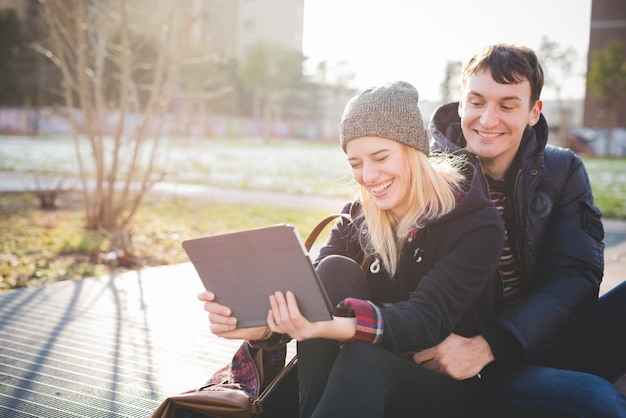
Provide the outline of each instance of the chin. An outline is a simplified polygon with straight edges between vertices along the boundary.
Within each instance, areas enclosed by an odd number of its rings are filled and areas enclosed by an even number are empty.
[[[376,198],[375,202],[378,208],[381,210],[389,211],[394,209],[394,205],[386,201],[380,201],[377,199]]]
[[[385,202],[375,198],[373,199],[377,207],[381,210],[385,210],[389,209],[387,204]]]

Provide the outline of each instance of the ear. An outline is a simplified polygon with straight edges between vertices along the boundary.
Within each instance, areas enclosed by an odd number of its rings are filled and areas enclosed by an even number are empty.
[[[462,119],[463,107],[463,101],[461,98],[458,103],[457,112],[460,118],[461,117]]]
[[[533,106],[531,110],[530,118],[529,122],[529,126],[534,126],[538,121],[539,120],[542,109],[543,104],[541,100],[537,100]]]

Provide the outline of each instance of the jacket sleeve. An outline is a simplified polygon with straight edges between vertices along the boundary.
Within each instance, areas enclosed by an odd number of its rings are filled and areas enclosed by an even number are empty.
[[[535,268],[528,271],[526,295],[520,301],[503,309],[496,317],[493,323],[480,330],[492,349],[500,370],[539,353],[552,345],[588,316],[597,299],[604,268],[603,257],[604,245],[602,240],[604,235],[600,211],[594,206],[591,188],[585,168],[578,157],[563,158],[563,154],[571,151],[562,151],[555,168],[548,184],[561,190],[551,195],[560,197],[553,202],[553,210],[542,218],[533,212],[532,199],[528,199],[529,225],[524,225],[524,234],[529,227],[532,231],[529,235],[536,241],[525,240],[520,244],[527,247],[536,263]],[[561,182],[559,176],[565,177]]]
[[[350,339],[345,342],[360,341],[364,341],[375,345],[379,344],[384,330],[384,325],[379,309],[373,302],[354,298],[347,298],[340,302],[335,309],[333,315],[339,317],[355,317],[357,321],[355,335]]]

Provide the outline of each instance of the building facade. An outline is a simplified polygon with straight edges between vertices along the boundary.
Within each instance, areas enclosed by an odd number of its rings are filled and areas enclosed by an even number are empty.
[[[203,15],[195,31],[196,38],[205,41],[209,50],[228,59],[235,59],[243,57],[257,41],[278,46],[296,52],[302,52],[303,32],[304,0],[195,0],[204,3]]]
[[[590,25],[588,60],[587,70],[590,70],[594,52],[603,48],[609,41],[614,40],[620,41],[624,46],[626,55],[626,0],[592,0],[591,20]],[[589,127],[605,127],[610,118],[600,100],[596,99],[588,84],[585,96],[583,124]],[[617,110],[615,123],[617,127],[626,128],[626,91],[622,90],[616,103],[614,111]]]

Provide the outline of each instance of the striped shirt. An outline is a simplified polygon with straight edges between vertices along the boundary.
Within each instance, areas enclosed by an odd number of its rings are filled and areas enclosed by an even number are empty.
[[[505,304],[509,305],[518,301],[522,294],[520,273],[518,260],[513,253],[505,223],[505,237],[503,249],[499,265],[499,270],[503,285],[503,295]],[[494,190],[490,190],[490,197],[498,210],[504,224],[504,209],[506,198],[504,191]]]

